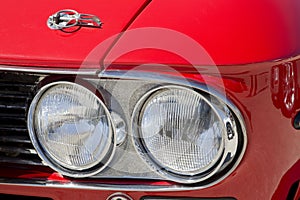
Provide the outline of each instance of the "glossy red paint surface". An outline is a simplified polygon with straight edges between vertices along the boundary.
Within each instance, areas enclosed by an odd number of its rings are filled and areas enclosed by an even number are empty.
[[[291,57],[299,54],[300,50],[300,39],[299,41],[300,29],[299,25],[300,17],[300,2],[296,0],[290,0],[286,1],[278,0],[262,0],[243,1],[199,0],[179,1],[166,0],[164,1],[152,1],[138,17],[129,28],[129,30],[145,27],[154,27],[165,28],[180,32],[192,38],[204,48],[217,65],[225,65],[242,64],[274,60]],[[188,63],[178,57],[170,55],[154,49],[143,49],[132,52],[121,57],[117,60],[111,60],[110,55],[106,58],[106,62],[125,63],[131,63],[135,61],[139,63],[159,63],[180,65]],[[140,38],[126,38],[126,33],[121,39],[114,47],[111,57],[114,57],[114,52],[123,47],[123,43],[134,43],[134,40]],[[197,63],[192,64],[203,65],[212,64],[204,59],[199,59]],[[139,36],[146,41],[149,36],[141,35]],[[156,41],[158,43],[166,42],[158,37]],[[173,43],[180,45],[182,41],[173,41]]]
[[[145,2],[144,0],[134,0],[130,1],[130,7],[128,1],[122,0],[89,0],[85,1],[75,0],[56,1],[46,0],[38,1],[34,0],[24,1],[12,0],[1,4],[0,10],[0,22],[1,26],[0,33],[0,63],[5,64],[36,66],[73,67],[78,68],[82,62],[92,49],[100,43],[113,35],[118,34],[123,30]],[[69,34],[58,31],[50,30],[47,26],[47,20],[49,16],[60,10],[73,9],[81,13],[92,14],[98,16],[103,23],[102,29],[95,29],[83,28],[79,31]],[[105,53],[105,48],[99,56],[97,60],[89,61],[97,64],[98,67],[100,60]],[[110,45],[112,41],[108,41],[106,48]]]
[[[200,82],[206,79],[206,83],[217,90],[225,89],[227,97],[239,108],[245,120],[248,138],[248,144],[243,160],[235,171],[223,181],[211,187],[187,191],[165,192],[144,192],[124,191],[134,199],[139,199],[143,196],[220,197],[234,197],[238,199],[285,199],[292,184],[300,179],[300,132],[292,127],[294,117],[300,110],[300,58],[280,60],[287,57],[299,55],[300,47],[299,1],[286,1],[272,0],[246,2],[242,1],[196,1],[192,0],[188,2],[160,1],[153,0],[129,27],[130,30],[151,26],[166,28],[183,33],[198,42],[210,56],[212,60],[203,55],[194,63],[202,66],[194,70],[182,57],[166,51],[149,48],[132,51],[111,60],[124,45],[137,41],[147,41],[148,37],[131,38],[125,33],[110,52],[104,61],[105,64],[115,63],[106,70],[128,70],[137,65],[147,63],[159,63],[171,65],[185,77]],[[28,5],[20,7],[13,18],[14,23],[20,22],[20,26],[10,26],[7,20],[0,18],[0,24],[6,24],[7,29],[0,29],[1,38],[0,59],[1,64],[31,65],[43,67],[79,67],[81,63],[94,47],[111,36],[120,32],[127,24],[144,2],[140,1],[131,1],[129,7],[125,1],[90,1],[82,3],[82,1],[66,1],[52,3],[50,7],[46,2],[27,1]],[[93,14],[98,14],[105,24],[102,30],[83,29],[70,35],[48,29],[45,23],[48,16],[58,10],[66,7]],[[54,199],[105,199],[113,193],[120,191],[45,187],[38,188],[27,186],[1,185],[0,193],[50,197]],[[34,171],[21,170],[17,172],[3,167],[0,172],[1,177],[12,177],[22,180],[44,180],[68,185],[79,181],[66,179],[51,171],[41,169]],[[149,65],[139,70],[171,74],[166,68]],[[14,5],[17,1],[7,1],[5,7],[0,7],[1,15],[6,16],[12,11],[8,8]],[[221,76],[215,76],[205,64],[216,64]],[[161,183],[137,182],[135,184],[171,184],[166,182]],[[23,16],[27,16],[33,20],[18,21]],[[97,57],[99,61],[105,55],[104,51]],[[120,184],[120,181],[111,181],[107,184]],[[93,180],[93,183],[103,183],[103,180]],[[109,41],[105,47],[111,46],[113,41]],[[134,184],[121,180],[123,184]],[[261,62],[279,59],[275,62]]]
[[[285,58],[298,54],[300,50],[298,37],[300,29],[297,25],[300,18],[299,9],[299,1],[289,1],[271,0],[244,2],[225,2],[216,0],[210,1],[203,1],[193,0],[188,3],[177,1],[152,1],[128,29],[144,27],[155,27],[166,28],[183,33],[195,40],[207,51],[217,65],[241,64]],[[92,49],[100,43],[114,35],[119,34],[128,24],[145,4],[143,0],[131,1],[129,7],[127,1],[101,1],[91,0],[83,2],[77,0],[71,1],[67,0],[54,3],[50,1],[27,1],[23,3],[13,0],[5,3],[0,9],[0,22],[3,27],[0,31],[1,36],[0,61],[4,64],[12,64],[41,66],[72,67],[78,68]],[[72,34],[65,34],[59,31],[50,30],[46,25],[47,18],[59,10],[67,8],[74,9],[82,13],[89,13],[97,15],[104,23],[103,28],[97,30],[84,28]],[[137,51],[113,61],[117,63],[150,63],[185,64],[187,62],[175,56],[171,56],[152,49]],[[89,62],[98,64],[103,57],[108,47],[112,45],[113,41],[107,41],[101,55],[98,55],[97,59]],[[199,60],[199,64],[207,64],[206,60]],[[109,55],[104,62],[111,62]],[[121,48],[117,44],[114,48]],[[15,7],[13,10],[7,8]]]

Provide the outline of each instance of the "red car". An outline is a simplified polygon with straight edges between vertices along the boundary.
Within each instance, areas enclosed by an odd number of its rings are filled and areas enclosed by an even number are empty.
[[[242,1],[194,0],[187,1],[153,0],[103,0],[27,1],[12,0],[3,2],[0,10],[0,199],[31,199],[35,200],[58,199],[146,200],[257,199],[289,199],[298,200],[300,196],[300,78],[300,0],[264,0]]]

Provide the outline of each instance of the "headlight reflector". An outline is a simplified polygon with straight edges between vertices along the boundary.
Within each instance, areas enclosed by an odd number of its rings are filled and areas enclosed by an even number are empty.
[[[66,175],[76,177],[83,177],[92,175],[101,171],[111,158],[113,154],[115,146],[115,138],[110,116],[109,112],[103,103],[94,93],[80,85],[68,82],[57,82],[45,86],[37,93],[30,107],[28,119],[28,123],[31,139],[40,156],[46,163],[56,170]]]
[[[212,109],[200,94],[182,89],[175,89],[171,90],[167,89],[155,93],[147,102],[144,107],[141,119],[141,135],[145,146],[151,154],[161,165],[165,165],[170,171],[181,174],[193,174],[201,172],[208,166],[212,165],[216,161],[222,145],[222,126],[219,119]]]

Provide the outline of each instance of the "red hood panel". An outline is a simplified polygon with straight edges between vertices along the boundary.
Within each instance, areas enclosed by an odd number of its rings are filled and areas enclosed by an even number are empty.
[[[267,61],[285,58],[298,55],[300,52],[300,42],[299,38],[300,34],[300,0],[262,0],[240,1],[204,0],[175,1],[171,0],[153,0],[136,19],[129,28],[126,35],[125,33],[105,59],[106,64],[113,62],[117,64],[136,63],[157,63],[171,65],[185,65],[192,61],[196,65],[210,65],[214,63],[217,65],[229,65],[244,64]],[[136,34],[132,31],[145,27],[152,27],[163,28],[166,30],[150,29],[139,30],[144,34]],[[191,46],[181,38],[180,33],[194,41]],[[130,45],[132,48],[127,50],[124,55],[119,55],[120,50]],[[177,54],[178,56],[171,55],[170,53]],[[197,49],[203,48],[202,52]],[[171,32],[177,32],[177,35]]]
[[[122,31],[127,24],[143,5],[146,0],[132,0],[128,1],[124,0],[66,0],[62,1],[44,0],[30,0],[24,1],[16,0],[4,1],[0,8],[0,23],[1,27],[0,32],[0,63],[4,64],[40,66],[78,67],[94,47],[109,37]],[[60,10],[73,9],[80,13],[92,14],[98,16],[103,23],[102,29],[83,28],[75,33],[67,34],[60,31],[55,31],[48,28],[46,23],[49,16]],[[104,52],[96,58],[101,59]]]

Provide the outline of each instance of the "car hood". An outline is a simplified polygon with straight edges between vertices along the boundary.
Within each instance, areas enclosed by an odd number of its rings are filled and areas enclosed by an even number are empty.
[[[163,0],[165,1],[154,0],[149,4],[130,26],[122,37],[106,57],[104,63],[120,65],[128,63],[139,64],[156,63],[172,66],[187,66],[191,65],[198,66],[222,65],[226,66],[231,65],[240,65],[270,61],[297,56],[300,52],[300,28],[299,24],[300,18],[300,1],[288,0],[287,1],[277,0],[230,1],[208,0],[193,0],[185,1]],[[124,47],[127,47],[127,52],[121,56],[119,52],[124,51]]]
[[[16,0],[12,0],[3,2],[0,8],[0,22],[1,26],[0,33],[0,63],[8,65],[43,66],[52,67],[59,67],[78,68],[94,48],[112,36],[120,33],[128,26],[130,22],[139,12],[147,2],[144,0],[131,0],[130,2],[126,0],[67,0],[54,2],[49,0],[43,0],[39,1],[33,0],[22,1]],[[84,27],[78,31],[71,33],[67,33],[57,30],[51,30],[47,25],[47,21],[49,17],[58,11],[68,9],[76,10],[78,13],[93,14],[100,18],[103,23],[102,29],[88,28]],[[110,40],[105,43],[103,50],[90,62],[99,62],[105,54],[105,49],[108,49],[114,40]]]

